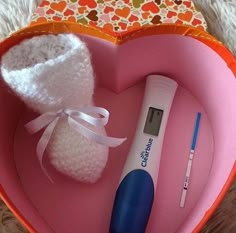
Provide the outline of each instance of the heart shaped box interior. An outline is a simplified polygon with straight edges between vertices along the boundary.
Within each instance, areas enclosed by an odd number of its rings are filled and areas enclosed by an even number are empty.
[[[177,81],[179,85],[172,107],[168,122],[165,136],[155,199],[146,233],[161,232],[170,233],[177,232],[181,233],[198,232],[210,216],[222,199],[235,175],[236,169],[235,165],[236,151],[235,141],[236,135],[236,82],[235,78],[236,68],[236,62],[233,56],[214,38],[205,32],[190,27],[171,25],[164,25],[142,29],[119,37],[109,35],[104,32],[73,23],[48,23],[29,27],[16,33],[1,43],[0,53],[4,54],[10,47],[25,39],[36,35],[52,33],[74,33],[87,43],[91,53],[96,77],[98,81],[94,98],[97,106],[107,107],[111,114],[110,121],[106,128],[109,135],[129,138],[126,142],[118,148],[110,149],[109,160],[102,177],[96,184],[85,184],[77,182],[58,173],[48,162],[46,157],[44,162],[56,184],[52,184],[43,173],[37,160],[35,150],[40,134],[31,136],[25,130],[24,125],[36,116],[18,100],[1,81],[0,97],[0,105],[2,110],[0,114],[0,152],[0,185],[1,196],[10,208],[31,232],[58,233],[86,232],[93,233],[103,233],[108,232],[112,208],[116,190],[135,130],[144,92],[145,78],[148,74],[163,74]],[[185,208],[179,207],[193,130],[197,112],[202,112],[202,117],[196,150]]]

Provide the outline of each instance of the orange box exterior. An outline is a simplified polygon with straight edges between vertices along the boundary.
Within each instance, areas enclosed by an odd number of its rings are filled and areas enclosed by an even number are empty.
[[[150,35],[154,35],[173,34],[191,37],[200,41],[208,46],[221,56],[231,70],[236,76],[236,60],[228,50],[217,40],[206,32],[207,26],[204,18],[201,13],[196,10],[191,0],[155,0],[151,1],[137,0],[64,0],[43,0],[33,16],[31,26],[28,27],[15,33],[5,40],[1,42],[0,50],[0,54],[5,53],[8,49],[26,38],[38,35],[47,34],[70,33],[79,33],[100,38],[111,42],[118,45],[139,37]],[[208,220],[224,197],[236,175],[236,163],[232,169],[231,173],[220,194],[210,209],[206,211],[206,214],[200,223],[198,224],[193,232],[198,233],[203,226]],[[15,215],[28,230],[33,233],[37,232],[21,214],[19,210],[14,205],[1,185],[0,186],[0,196]]]
[[[121,44],[134,38],[150,35],[154,35],[171,34],[181,35],[194,38],[204,43],[218,53],[226,63],[231,70],[236,76],[236,60],[230,52],[218,41],[207,33],[201,30],[191,27],[186,26],[168,25],[153,26],[134,31],[119,37],[111,35],[93,27],[87,26],[76,23],[62,22],[56,22],[52,23],[49,23],[33,25],[29,27],[17,32],[2,42],[0,48],[0,54],[2,54],[8,50],[12,46],[18,43],[24,39],[37,35],[46,34],[71,33],[80,33],[104,39],[109,41],[115,44]],[[234,164],[231,172],[221,192],[218,197],[213,204],[211,208],[207,210],[205,216],[201,221],[196,227],[193,232],[198,233],[200,230],[209,219],[213,213],[224,197],[228,190],[236,175],[236,164]],[[35,233],[37,232],[23,216],[21,215],[20,210],[17,209],[7,195],[3,188],[0,185],[0,196],[25,227],[31,232]]]

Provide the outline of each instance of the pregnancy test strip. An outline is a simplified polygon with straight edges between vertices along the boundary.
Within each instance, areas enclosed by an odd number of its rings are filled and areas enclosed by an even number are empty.
[[[180,206],[182,208],[184,207],[187,193],[188,188],[189,184],[190,175],[191,175],[192,164],[194,156],[197,139],[201,117],[201,113],[199,112],[198,111],[195,125],[194,132],[192,140],[192,143],[189,156],[186,172],[185,177],[184,184],[181,197]]]

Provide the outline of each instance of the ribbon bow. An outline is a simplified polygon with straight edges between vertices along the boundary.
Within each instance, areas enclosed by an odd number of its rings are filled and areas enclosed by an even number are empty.
[[[37,150],[36,148],[37,155],[41,168],[51,181],[53,182],[49,175],[44,167],[42,162],[44,153],[52,135],[55,128],[58,122],[61,117],[67,117],[67,119],[69,126],[87,138],[105,146],[114,147],[118,146],[124,142],[127,138],[118,138],[110,137],[96,133],[82,124],[79,120],[83,120],[83,121],[95,126],[100,127],[106,125],[109,119],[109,112],[105,109],[100,107],[88,106],[84,106],[86,107],[81,107],[77,109],[66,109],[60,110],[56,112],[48,112],[43,114],[25,125],[27,131],[31,134],[35,133],[46,127],[46,128],[39,141],[37,145]],[[89,114],[95,114],[95,117]]]

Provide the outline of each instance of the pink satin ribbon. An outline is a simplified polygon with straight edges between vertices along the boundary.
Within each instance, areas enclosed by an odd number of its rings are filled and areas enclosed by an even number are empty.
[[[48,112],[43,114],[37,118],[30,122],[25,125],[27,131],[31,134],[35,133],[46,127],[46,128],[39,141],[37,145],[37,149],[36,150],[38,159],[41,167],[46,176],[53,182],[42,163],[43,159],[44,153],[52,135],[55,128],[58,122],[61,117],[66,117],[70,127],[89,139],[94,141],[105,146],[111,147],[115,147],[121,145],[127,138],[118,138],[110,137],[103,135],[97,133],[88,128],[81,123],[83,121],[95,126],[100,127],[105,126],[109,119],[109,112],[105,109],[100,107],[90,106],[84,106],[86,107],[81,107],[77,109],[68,109],[60,110],[56,112]],[[89,114],[95,114],[95,117]]]

